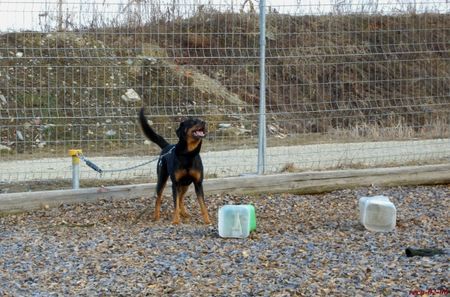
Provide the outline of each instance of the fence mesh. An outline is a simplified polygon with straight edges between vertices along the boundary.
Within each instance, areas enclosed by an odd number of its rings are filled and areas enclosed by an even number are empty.
[[[54,181],[68,181],[71,177],[70,148],[80,148],[89,159],[105,169],[124,168],[147,161],[158,154],[157,147],[144,139],[136,120],[138,111],[143,105],[155,131],[175,143],[175,131],[181,119],[190,115],[207,120],[209,132],[202,151],[207,177],[216,177],[256,173],[257,155],[260,72],[259,65],[259,7],[257,1],[148,1],[144,0],[124,1],[0,1],[0,186],[3,192],[10,191],[11,184],[35,181],[64,186]],[[267,173],[291,171],[448,162],[450,154],[450,6],[447,0],[423,1],[348,1],[316,4],[312,1],[272,1],[266,5],[266,41]],[[154,180],[156,164],[150,165],[131,171],[105,174],[101,176],[82,165],[81,180],[118,183]]]

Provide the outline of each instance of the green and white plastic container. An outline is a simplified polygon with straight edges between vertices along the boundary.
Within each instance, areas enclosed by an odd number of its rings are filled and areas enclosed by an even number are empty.
[[[225,238],[247,238],[252,231],[256,230],[256,216],[255,209],[253,205],[225,205],[220,208],[218,212],[218,226],[219,236]]]

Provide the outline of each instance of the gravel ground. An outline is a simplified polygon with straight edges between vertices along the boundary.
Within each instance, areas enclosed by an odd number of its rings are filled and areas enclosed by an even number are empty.
[[[362,188],[352,190],[345,190],[319,195],[301,195],[285,194],[246,196],[215,195],[207,197],[208,206],[214,225],[203,226],[195,199],[186,199],[192,219],[178,226],[171,226],[171,199],[165,198],[163,205],[162,220],[156,223],[146,214],[136,221],[138,214],[149,204],[153,205],[154,198],[142,198],[124,201],[101,201],[94,203],[68,205],[0,218],[0,296],[257,296],[406,296],[420,292],[415,290],[442,290],[449,287],[449,255],[407,258],[403,252],[406,247],[430,247],[449,248],[449,222],[450,186],[445,185],[429,187]],[[376,233],[366,231],[359,223],[357,204],[358,196],[387,194],[398,208],[397,226],[394,232]],[[258,229],[247,239],[222,239],[217,234],[217,211],[220,206],[229,203],[250,203],[256,206]]]

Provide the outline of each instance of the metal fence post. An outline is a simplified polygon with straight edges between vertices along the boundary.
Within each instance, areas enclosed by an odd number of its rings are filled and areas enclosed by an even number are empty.
[[[70,151],[69,149],[69,154],[72,158],[72,189],[76,190],[80,188],[80,159],[78,155],[82,153],[82,150],[78,149],[71,149]]]
[[[259,175],[264,174],[265,170],[266,163],[265,159],[266,155],[266,88],[265,79],[266,75],[265,68],[265,51],[266,47],[265,30],[266,24],[265,15],[265,11],[266,5],[265,0],[260,0],[259,7],[259,19],[260,40],[259,38],[260,48],[260,93],[259,116],[259,122],[258,145],[258,157],[257,172]]]

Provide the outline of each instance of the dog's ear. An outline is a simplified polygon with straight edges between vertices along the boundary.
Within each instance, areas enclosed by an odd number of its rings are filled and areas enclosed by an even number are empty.
[[[184,139],[184,122],[181,122],[179,126],[176,131],[176,135],[177,135],[179,139]]]

